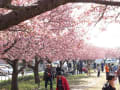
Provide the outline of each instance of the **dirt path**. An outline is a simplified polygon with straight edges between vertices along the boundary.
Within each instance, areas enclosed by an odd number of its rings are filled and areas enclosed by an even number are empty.
[[[106,81],[105,77],[105,73],[101,73],[101,76],[98,78],[96,75],[98,74],[94,73],[90,76],[92,77],[80,79],[79,83],[78,81],[77,84],[71,85],[70,84],[71,90],[103,90],[101,89]],[[117,86],[116,90],[120,90],[120,85],[118,85],[118,80],[116,86]]]

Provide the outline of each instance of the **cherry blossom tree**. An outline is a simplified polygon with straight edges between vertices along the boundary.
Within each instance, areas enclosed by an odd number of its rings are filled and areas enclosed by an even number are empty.
[[[85,41],[90,39],[89,35],[88,35],[91,30],[96,26],[98,26],[98,27],[101,32],[106,30],[106,25],[114,21],[115,22],[119,23],[120,22],[119,13],[119,2],[115,1],[107,1],[91,0],[93,1],[87,0],[38,0],[40,1],[34,0],[12,0],[1,0],[0,3],[0,8],[1,6],[0,12],[1,16],[0,17],[0,30],[5,30],[5,32],[0,32],[0,43],[2,43],[0,47],[1,57],[2,58],[8,62],[13,68],[13,73],[11,90],[16,89],[14,90],[18,90],[17,80],[18,74],[24,67],[25,67],[26,63],[19,71],[18,66],[19,61],[27,62],[30,67],[33,69],[35,77],[35,83],[39,83],[38,70],[38,64],[44,59],[42,58],[48,57],[45,59],[50,61],[59,60],[63,61],[70,58],[71,59],[76,59],[76,58],[84,60],[91,60],[99,58],[104,58],[106,54],[107,55],[113,57],[119,57],[116,55],[119,55],[119,50],[113,49],[106,50],[103,48],[94,47],[94,46],[86,44],[86,42]],[[35,62],[34,66],[28,63],[29,62],[33,60],[33,58]],[[73,4],[73,2],[83,2],[81,3],[77,3]],[[67,3],[70,2],[72,3]],[[95,3],[97,4],[92,4]],[[17,26],[12,26],[15,25]],[[111,53],[109,52],[112,51]]]
[[[5,9],[0,11],[4,12],[3,11],[5,10],[6,11],[8,12],[3,14],[1,12],[0,21],[0,30],[2,30],[12,26],[15,25],[19,24],[19,23],[31,18],[41,14],[45,12],[53,9],[58,7],[59,6],[64,5],[68,3],[93,3],[102,5],[113,6],[119,6],[120,4],[120,2],[119,1],[111,0],[113,1],[109,0],[101,0],[103,1],[99,0],[100,1],[96,0],[91,0],[93,1],[87,0],[56,0],[58,1],[54,0],[23,0],[25,1],[21,0],[22,1],[16,0],[1,0],[0,3],[0,8],[4,8]],[[11,21],[11,23],[8,22]]]
[[[0,52],[1,59],[5,60],[6,62],[12,66],[13,70],[12,77],[11,90],[13,90],[13,88],[17,90],[18,90],[18,83],[17,78],[18,80],[18,74],[26,67],[27,63],[32,61],[34,58],[35,56],[35,60],[37,64],[35,64],[35,69],[33,69],[35,76],[35,82],[39,83],[38,82],[39,80],[38,71],[38,65],[41,60],[40,58],[39,62],[37,58],[36,60],[36,56],[39,52],[38,51],[44,47],[42,47],[43,45],[42,46],[43,42],[40,37],[39,42],[41,43],[37,43],[36,40],[38,41],[34,36],[34,40],[32,36],[36,34],[32,32],[31,33],[19,32],[8,32],[10,31],[3,33],[1,35],[1,54]],[[20,63],[23,62],[23,67],[19,68],[21,69],[17,68],[20,66],[18,64]],[[37,73],[35,72],[37,69]],[[5,38],[4,36],[5,34]],[[37,76],[37,80],[36,78]]]
[[[8,40],[4,38],[4,40],[3,42],[1,41],[3,43],[3,46],[4,46],[4,43],[8,42],[6,43],[9,43],[5,46],[7,47],[5,47],[1,47],[1,50],[3,48],[3,52],[1,54],[1,58],[6,61],[9,65],[11,65],[13,69],[12,78],[11,86],[11,90],[15,89],[18,90],[18,80],[17,82],[18,78],[18,74],[25,68],[26,64],[26,63],[25,59],[20,58],[23,56],[23,51],[22,53],[20,49],[25,49],[23,47],[19,47],[21,46],[20,43],[24,45],[26,44],[22,42],[21,39],[16,37],[16,39],[12,39],[11,37],[11,41]],[[19,70],[18,67],[18,65],[20,59],[22,63],[23,61],[23,68],[22,66]],[[9,45],[10,42],[11,45]],[[9,38],[10,40],[10,37]]]

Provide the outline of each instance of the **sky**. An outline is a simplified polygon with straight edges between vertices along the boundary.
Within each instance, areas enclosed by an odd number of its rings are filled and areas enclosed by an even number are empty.
[[[116,23],[111,23],[110,25],[109,23],[105,31],[103,32],[98,31],[100,30],[96,30],[96,29],[91,32],[92,35],[90,40],[87,42],[89,43],[96,46],[100,47],[109,48],[113,48],[120,47],[120,24]]]

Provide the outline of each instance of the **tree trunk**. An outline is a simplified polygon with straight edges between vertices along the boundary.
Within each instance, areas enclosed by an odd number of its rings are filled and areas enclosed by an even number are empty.
[[[11,82],[12,86],[11,84],[11,90],[19,90],[18,87],[18,74],[14,73],[13,72],[12,79],[12,84]]]
[[[11,86],[11,90],[19,90],[18,87],[18,62],[15,62],[13,66],[12,81]]]
[[[38,84],[38,87],[40,83],[40,79],[38,71],[38,64],[36,64],[34,68],[34,75],[35,83]]]

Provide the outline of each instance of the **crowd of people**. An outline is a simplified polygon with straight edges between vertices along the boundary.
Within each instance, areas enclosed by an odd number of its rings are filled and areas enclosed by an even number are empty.
[[[57,78],[56,83],[57,83],[56,86],[56,90],[70,90],[70,89],[67,79],[63,76],[62,72],[64,71],[59,67],[59,64],[56,69],[56,74],[54,78],[54,75],[52,71],[51,65],[49,64],[47,64],[44,74],[45,88],[47,90],[48,82],[50,83],[50,90],[53,90],[53,80],[55,77]]]
[[[100,77],[100,73],[105,71],[104,70],[105,68],[106,78],[106,82],[103,86],[102,90],[116,90],[116,89],[115,85],[117,81],[117,77],[120,85],[120,66],[113,63],[104,63],[98,64],[94,63],[94,71],[96,72],[97,69],[97,77]]]
[[[45,82],[45,89],[47,90],[48,82],[50,86],[50,90],[53,90],[53,81],[55,77],[57,79],[56,83],[57,87],[56,85],[56,90],[70,90],[70,88],[66,78],[63,76],[67,74],[73,74],[71,75],[76,74],[88,73],[86,74],[89,75],[90,75],[90,71],[91,67],[90,63],[84,63],[84,61],[80,61],[82,60],[78,61],[73,61],[67,62],[67,67],[65,68],[66,67],[61,67],[59,63],[56,68],[55,67],[54,71],[51,64],[47,64],[46,67],[45,71],[44,72],[44,77],[43,78]],[[63,87],[60,87],[61,86]]]
[[[90,67],[90,63],[89,65],[85,65],[87,66],[85,67],[89,69],[86,69],[82,66],[86,66],[82,64],[84,64],[83,61],[77,61],[79,62],[73,61],[69,61],[71,62],[65,62],[67,63],[67,67],[64,67],[64,64],[62,68],[59,63],[56,68],[57,69],[53,69],[51,64],[47,64],[46,67],[45,71],[44,72],[44,77],[43,78],[45,82],[45,89],[47,90],[48,82],[50,86],[50,90],[53,90],[53,81],[55,77],[57,79],[56,83],[57,87],[56,85],[56,90],[70,90],[70,89],[67,79],[63,76],[67,74],[73,74],[71,75],[76,74],[82,74],[84,71],[84,73],[88,73],[90,70],[89,71]]]
[[[120,85],[120,66],[108,63],[108,64],[105,65],[106,79],[107,82],[105,84],[102,89],[103,90],[116,90],[115,83],[116,85],[117,79],[118,77],[119,83]]]
[[[119,83],[120,85],[120,66],[112,64],[108,63],[110,64],[101,63],[101,64],[92,63],[94,64],[87,63],[86,66],[86,70],[84,70],[84,66],[85,66],[83,62],[81,61],[80,61],[76,63],[74,61],[73,64],[69,63],[67,65],[68,69],[67,72],[68,70],[67,74],[68,73],[72,72],[72,74],[80,74],[84,73],[82,72],[87,73],[88,76],[90,76],[91,68],[95,69],[94,70],[95,73],[97,70],[97,77],[100,77],[100,73],[105,71],[106,75],[106,82],[103,86],[102,90],[116,90],[115,86],[115,82],[116,82],[118,76]],[[53,81],[55,77],[56,79],[56,90],[70,90],[69,84],[67,80],[64,76],[65,74],[65,70],[59,65],[61,64],[56,65],[58,66],[56,67],[54,72],[53,72],[51,64],[47,64],[46,67],[45,71],[44,72],[45,89],[48,90],[47,88],[49,82],[50,88],[50,90],[53,90]],[[70,70],[71,66],[73,68],[72,71]],[[91,66],[92,64],[92,68]]]

